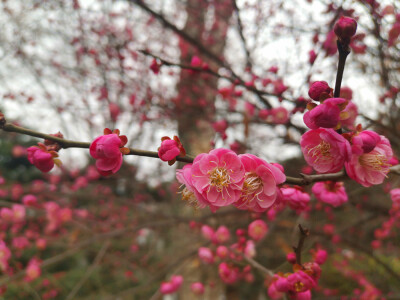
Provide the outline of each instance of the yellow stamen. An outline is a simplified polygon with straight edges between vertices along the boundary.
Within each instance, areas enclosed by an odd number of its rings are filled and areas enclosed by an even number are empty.
[[[359,158],[359,164],[371,170],[382,172],[386,174],[388,172],[391,165],[386,162],[388,161],[387,157],[374,151],[369,153],[361,155]]]
[[[248,172],[250,173],[246,173],[245,180],[243,186],[242,192],[242,196],[246,201],[250,202],[262,192],[263,183],[261,178],[256,174],[252,172]]]
[[[218,167],[208,172],[210,180],[210,184],[211,186],[215,186],[218,192],[222,192],[224,188],[225,188],[231,184],[230,175],[229,177],[228,170],[222,167]]]
[[[331,146],[330,144],[324,141],[322,141],[317,145],[308,149],[308,154],[311,154],[312,157],[316,157],[315,163],[316,162],[319,160],[328,161],[332,160],[332,156],[330,152]]]

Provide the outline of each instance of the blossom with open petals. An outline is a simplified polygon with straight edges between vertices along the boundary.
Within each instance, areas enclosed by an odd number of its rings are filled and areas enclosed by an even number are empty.
[[[197,191],[209,204],[216,206],[225,206],[234,203],[241,197],[245,171],[242,163],[236,153],[228,149],[220,148],[212,150],[207,154],[204,153],[199,155],[195,158],[191,168],[192,174],[192,182],[194,187]]]
[[[325,182],[316,182],[312,188],[312,191],[317,199],[322,202],[329,204],[335,207],[337,207],[348,201],[348,197],[346,192],[344,186],[343,182],[338,182],[329,181]]]
[[[353,152],[351,158],[345,165],[348,176],[362,185],[368,187],[372,185],[381,184],[384,180],[391,166],[389,162],[393,155],[393,152],[389,140],[383,136],[380,136],[380,141],[376,145],[373,150],[367,153],[359,154]]]
[[[281,195],[278,187],[277,186],[285,181],[286,177],[282,171],[278,167],[250,154],[238,155],[245,169],[244,183],[240,199],[233,205],[241,209],[246,209],[258,212],[266,211]]]
[[[341,170],[345,162],[349,160],[351,155],[351,150],[350,143],[342,136],[332,129],[325,129],[321,128],[319,129],[311,130],[302,135],[300,144],[304,157],[307,163],[314,168],[317,172],[324,173],[337,172]]]
[[[303,118],[304,122],[309,129],[326,128],[337,128],[340,118],[340,114],[342,110],[344,110],[348,101],[343,98],[329,98],[323,101],[323,102],[304,114]]]

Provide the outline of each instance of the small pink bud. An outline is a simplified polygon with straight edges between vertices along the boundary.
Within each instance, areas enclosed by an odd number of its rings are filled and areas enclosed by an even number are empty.
[[[296,263],[296,254],[293,252],[291,252],[287,254],[286,258],[289,263],[294,264]]]
[[[337,37],[343,41],[349,41],[351,37],[355,35],[357,27],[357,23],[353,18],[345,17],[342,16],[336,23],[334,26],[334,31]]]
[[[329,86],[327,82],[323,81],[317,81],[312,83],[309,89],[308,95],[314,100],[317,101],[321,101],[326,99],[330,97],[333,90]]]
[[[191,66],[194,67],[200,68],[202,65],[202,60],[197,56],[193,56],[191,60]]]
[[[316,253],[314,259],[316,263],[320,265],[324,264],[327,259],[328,254],[327,253],[325,250],[321,249],[319,249]]]
[[[205,238],[210,241],[214,239],[214,231],[211,227],[207,225],[203,225],[201,228],[201,232],[204,238]]]

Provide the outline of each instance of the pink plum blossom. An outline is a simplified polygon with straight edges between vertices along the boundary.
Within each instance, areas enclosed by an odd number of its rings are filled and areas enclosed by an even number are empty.
[[[340,113],[340,118],[339,116],[341,126],[343,126],[353,130],[355,128],[354,124],[357,116],[358,116],[358,109],[355,103],[351,101],[349,101],[349,102],[344,110]]]
[[[304,192],[300,187],[286,187],[288,188],[283,188],[281,189],[283,196],[284,201],[293,209],[297,211],[302,211],[306,209],[310,200],[310,198],[309,194]]]
[[[26,275],[24,279],[27,282],[33,281],[41,275],[40,261],[36,258],[32,258],[29,262],[26,269]]]
[[[214,237],[214,241],[219,244],[222,244],[228,242],[230,238],[230,233],[229,229],[225,226],[221,225],[216,231]]]
[[[172,275],[170,281],[168,282],[162,282],[160,287],[160,291],[163,295],[175,293],[181,286],[183,282],[183,277],[179,275]]]
[[[258,212],[262,212],[266,210],[275,203],[276,200],[280,198],[280,193],[277,185],[283,183],[286,179],[286,177],[280,168],[261,159],[251,154],[246,154],[242,155],[238,155],[244,167],[245,173],[243,187],[240,199],[233,204],[240,209],[246,209]]]
[[[272,119],[272,123],[277,124],[285,124],[288,122],[289,118],[289,113],[286,108],[282,107],[278,107],[276,108],[272,108],[269,112],[269,114]]]
[[[168,161],[170,165],[174,164],[176,160],[176,157],[179,155],[185,156],[186,152],[181,143],[180,140],[177,136],[173,136],[175,137],[172,139],[168,138],[170,137],[165,137],[161,138],[162,143],[158,150],[158,155],[162,161]]]
[[[44,172],[48,172],[53,168],[55,163],[54,162],[53,158],[57,156],[58,156],[56,152],[52,151],[48,152],[45,147],[40,147],[32,146],[27,149],[28,157],[29,162],[31,163],[41,171]]]
[[[210,226],[206,225],[202,225],[201,230],[201,234],[202,232],[203,237],[210,241],[212,241],[214,238],[214,231]]]
[[[330,97],[331,95],[333,90],[329,86],[327,82],[323,81],[317,81],[312,83],[309,89],[308,94],[310,98],[316,101],[321,101],[326,99]]]
[[[281,277],[277,275],[274,275],[274,279],[273,280],[270,284],[268,288],[268,296],[273,300],[277,300],[282,299],[283,295],[284,297],[285,292],[282,292],[278,291],[276,284],[277,280]]]
[[[338,125],[340,117],[340,113],[345,107],[347,103],[347,100],[343,98],[328,98],[320,104],[311,110],[306,112],[303,117],[304,123],[311,129],[316,129],[321,127],[324,128],[336,128]]]
[[[200,247],[198,250],[198,255],[202,262],[203,262],[206,264],[210,264],[214,263],[214,256],[212,252],[209,248],[205,247]]]
[[[239,269],[225,262],[224,262],[220,264],[218,269],[219,271],[219,275],[222,280],[223,281],[227,284],[234,284],[239,278]]]
[[[195,282],[193,283],[192,283],[190,287],[193,293],[197,295],[200,295],[204,294],[205,288],[204,290],[204,285],[200,282]]]
[[[341,170],[345,162],[349,160],[351,155],[351,148],[349,142],[342,136],[333,130],[320,128],[320,129],[311,130],[302,135],[300,145],[306,162],[316,170],[321,173],[337,172]]]
[[[351,140],[352,146],[352,152],[356,154],[361,155],[364,153],[368,153],[372,151],[380,140],[381,140],[380,135],[373,131],[368,130],[364,130],[354,135]]]
[[[311,289],[316,286],[316,282],[312,277],[308,275],[304,272],[300,270],[296,272],[291,274],[287,277],[287,280],[289,284],[289,291],[290,291],[298,293],[304,292]]]
[[[267,233],[268,231],[268,227],[266,223],[262,220],[256,220],[252,222],[251,222],[248,227],[248,233],[250,237],[256,241],[258,241],[262,239]]]
[[[7,271],[8,267],[8,261],[11,257],[11,252],[3,240],[0,240],[0,270],[4,272]]]
[[[216,250],[216,254],[219,258],[223,258],[222,259],[227,257],[229,253],[228,247],[220,245],[222,246],[218,246]]]
[[[326,250],[320,249],[318,249],[316,253],[314,255],[314,259],[317,264],[320,265],[324,264],[327,259],[328,255]]]
[[[104,131],[104,135],[98,137],[91,143],[90,148],[90,154],[96,161],[96,166],[100,174],[104,176],[110,175],[116,173],[120,168],[122,164],[122,153],[127,154],[130,150],[122,147],[128,142],[126,136],[119,136],[119,130],[115,130],[112,132],[107,127]]]
[[[199,155],[195,158],[191,168],[192,174],[192,182],[194,187],[200,195],[204,197],[209,204],[216,206],[225,206],[234,203],[241,197],[245,171],[240,159],[232,150],[221,148],[212,150],[207,154],[204,153]]]
[[[23,204],[26,206],[33,206],[37,204],[37,197],[35,195],[29,194],[27,195],[25,195],[22,199]]]
[[[388,172],[391,165],[387,162],[393,157],[393,153],[389,140],[383,136],[380,136],[380,141],[376,145],[374,149],[370,152],[361,154],[353,153],[349,161],[345,163],[346,170],[349,177],[366,187],[368,187],[372,185],[381,184],[384,180]]]
[[[250,240],[248,240],[245,245],[244,252],[245,256],[252,258],[256,256],[256,250],[254,241]]]
[[[334,182],[329,181],[325,182],[316,182],[312,188],[312,192],[313,192],[317,200],[331,205],[337,207],[348,201],[348,197],[346,192],[344,186],[343,182]]]
[[[188,203],[196,208],[203,208],[207,206],[214,212],[219,208],[209,203],[204,196],[200,193],[198,191],[193,184],[192,179],[193,181],[192,170],[192,164],[186,164],[183,168],[176,171],[176,178],[181,184],[185,186],[181,192],[182,194],[182,199]],[[207,229],[212,240],[214,234],[213,229],[210,227],[208,228],[212,230],[212,233]],[[203,229],[204,225],[202,228],[203,236],[204,234]]]

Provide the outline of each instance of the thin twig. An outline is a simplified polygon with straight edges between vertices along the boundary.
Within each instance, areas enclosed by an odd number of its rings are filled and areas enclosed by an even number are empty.
[[[302,264],[301,254],[305,239],[309,236],[309,230],[305,228],[304,229],[300,223],[298,226],[299,227],[300,235],[300,237],[297,246],[293,246],[296,256],[296,263],[301,266]]]
[[[105,254],[110,245],[110,240],[107,240],[103,245],[96,256],[92,264],[86,271],[82,278],[78,283],[72,290],[66,298],[66,300],[73,299],[80,289],[96,268]]]

